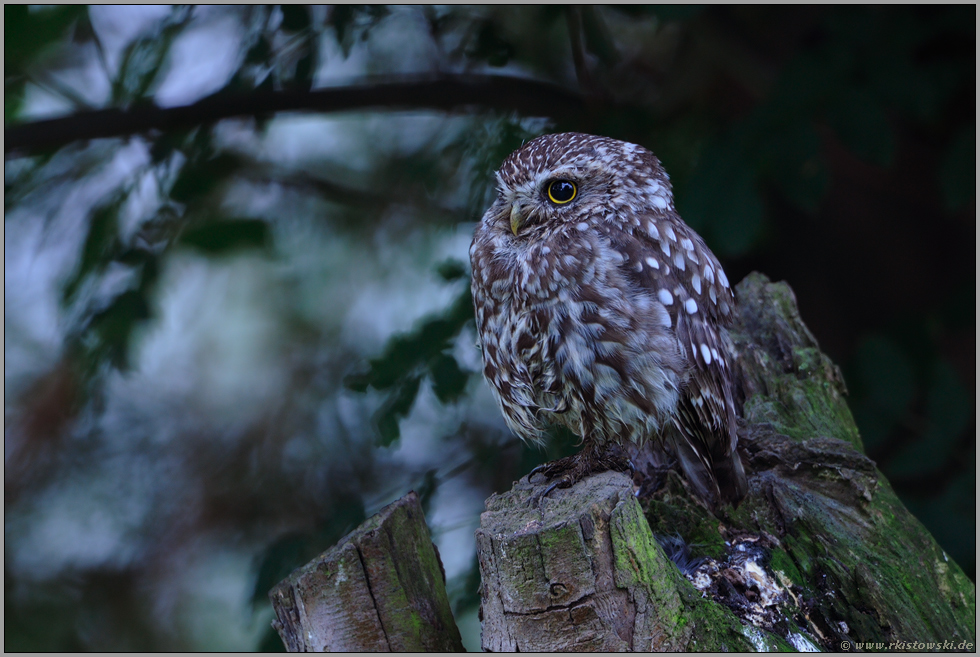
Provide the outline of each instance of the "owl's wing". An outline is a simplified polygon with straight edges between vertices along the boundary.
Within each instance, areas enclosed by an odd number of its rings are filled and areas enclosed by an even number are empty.
[[[667,309],[679,346],[689,362],[688,379],[682,391],[674,421],[674,434],[669,441],[689,481],[703,498],[710,502],[720,497],[735,504],[743,497],[747,486],[743,467],[737,451],[736,414],[733,393],[735,380],[725,328],[734,320],[735,298],[720,264],[698,235],[679,219],[649,217],[642,219],[633,232],[610,235],[611,246],[624,256],[622,267],[628,279],[640,288],[648,291]]]

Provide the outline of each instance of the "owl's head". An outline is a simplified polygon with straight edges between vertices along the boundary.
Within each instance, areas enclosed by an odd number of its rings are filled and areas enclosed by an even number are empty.
[[[666,213],[673,210],[673,197],[668,177],[656,156],[641,146],[608,138],[578,133],[561,133],[541,136],[528,142],[505,159],[497,173],[497,198],[483,220],[500,232],[510,232],[516,238],[532,238],[538,233],[567,224],[578,225],[604,221],[622,221],[624,217]]]

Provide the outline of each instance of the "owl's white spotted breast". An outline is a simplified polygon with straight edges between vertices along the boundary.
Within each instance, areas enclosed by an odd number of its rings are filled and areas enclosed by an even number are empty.
[[[485,374],[499,398],[509,425],[525,440],[537,441],[546,422],[563,423],[580,435],[591,435],[597,441],[612,439],[641,442],[657,430],[676,405],[678,392],[683,380],[684,360],[676,344],[667,310],[649,293],[609,295],[610,290],[625,290],[631,286],[620,268],[623,259],[604,237],[594,232],[576,235],[577,229],[560,226],[525,248],[514,249],[503,240],[478,238],[474,245],[474,295],[478,298],[477,315],[485,359]]]
[[[700,237],[675,212],[669,180],[654,155],[642,147],[601,137],[568,133],[534,139],[505,160],[497,174],[497,198],[478,226],[471,250],[472,284],[487,378],[511,427],[525,440],[538,441],[547,422],[564,423],[585,440],[642,442],[669,427],[677,429],[710,471],[713,460],[731,459],[736,442],[731,359],[723,329],[732,322],[735,302],[724,270]],[[577,196],[563,205],[548,199],[545,187],[553,180],[571,181],[576,186]]]

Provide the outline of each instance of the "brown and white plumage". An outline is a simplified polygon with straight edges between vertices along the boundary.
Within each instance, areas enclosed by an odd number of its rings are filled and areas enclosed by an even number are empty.
[[[548,423],[564,424],[583,439],[583,450],[566,485],[604,466],[601,456],[609,444],[644,443],[650,440],[676,457],[693,489],[711,506],[722,500],[737,503],[747,487],[737,445],[732,358],[725,333],[735,310],[735,299],[720,264],[701,239],[675,212],[670,183],[656,156],[640,146],[602,137],[567,132],[534,139],[506,158],[497,174],[497,196],[476,230],[471,250],[472,288],[487,379],[508,424],[524,441],[539,442]],[[549,190],[564,194],[559,203]]]

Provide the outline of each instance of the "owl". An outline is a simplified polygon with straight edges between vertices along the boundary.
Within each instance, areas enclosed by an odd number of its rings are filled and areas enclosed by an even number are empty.
[[[722,267],[703,241],[676,213],[670,182],[657,157],[641,146],[599,136],[566,133],[538,136],[507,157],[496,174],[496,198],[477,226],[470,251],[473,298],[486,378],[509,427],[526,442],[541,443],[550,424],[565,425],[582,440],[580,453],[540,468],[553,487],[568,487],[590,474],[622,465],[624,448],[643,445],[676,460],[693,491],[712,509],[724,501],[736,505],[746,492],[745,473],[737,449],[733,357],[726,331],[736,312],[734,296]]]

